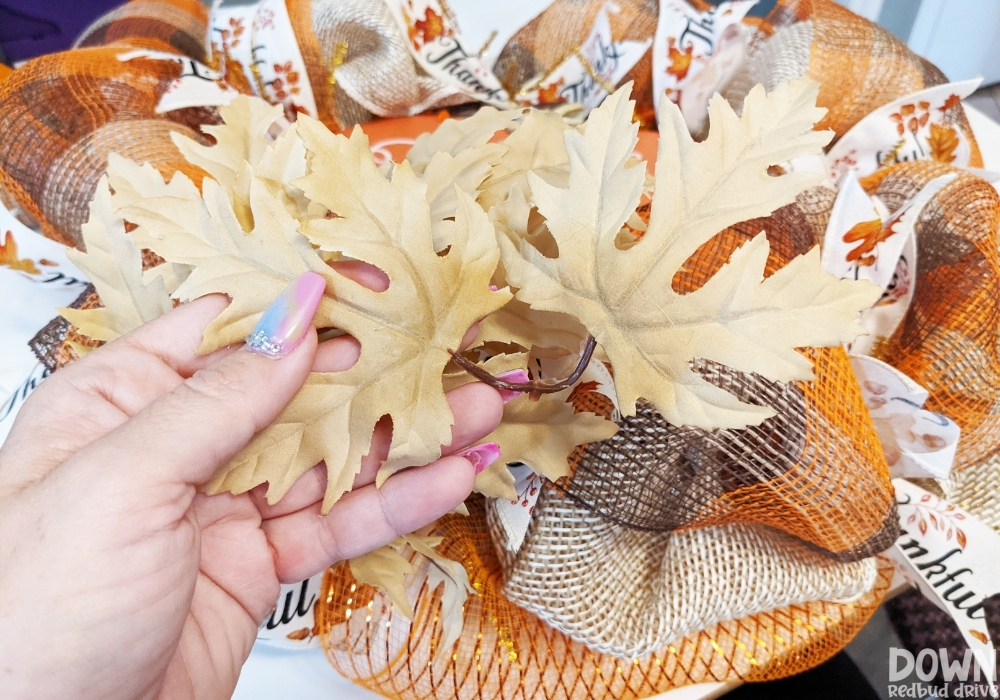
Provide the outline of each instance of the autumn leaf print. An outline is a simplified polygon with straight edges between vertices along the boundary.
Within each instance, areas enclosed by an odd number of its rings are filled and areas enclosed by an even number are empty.
[[[867,267],[875,264],[877,257],[875,251],[878,244],[886,240],[896,232],[890,227],[883,228],[882,222],[878,219],[861,222],[851,228],[843,237],[844,243],[852,243],[861,242],[858,246],[849,251],[846,256],[846,261],[856,263],[858,267]]]
[[[951,126],[932,123],[930,126],[930,134],[928,140],[931,158],[936,161],[943,163],[952,163],[956,157],[955,152],[959,144],[959,139],[956,130]]]
[[[33,261],[29,259],[19,259],[17,244],[11,231],[7,231],[5,235],[4,240],[0,241],[0,266],[4,266],[16,271],[21,271],[33,275],[38,275],[40,272]]]
[[[684,51],[680,51],[675,45],[674,38],[669,38],[668,57],[670,61],[670,65],[667,69],[667,73],[675,77],[679,82],[686,78],[692,62],[693,56],[693,45],[689,45]]]

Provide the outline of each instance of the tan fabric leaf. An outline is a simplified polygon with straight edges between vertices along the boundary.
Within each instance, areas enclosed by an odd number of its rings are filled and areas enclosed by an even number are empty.
[[[177,172],[167,184],[158,170],[151,163],[139,164],[113,152],[109,155],[107,171],[108,182],[113,190],[112,203],[116,211],[150,197],[171,197],[189,203],[185,211],[195,211],[192,204],[201,198],[201,193],[195,184],[183,173]]]
[[[82,235],[87,248],[87,253],[71,248],[67,250],[67,257],[92,281],[105,308],[86,310],[61,308],[59,312],[84,335],[98,340],[111,341],[160,316],[172,308],[171,300],[162,279],[158,278],[144,285],[141,253],[132,236],[126,233],[122,217],[114,212],[107,177],[103,177],[98,184],[95,199],[91,202],[89,221],[82,226]]]
[[[527,173],[532,172],[546,181],[556,185],[564,185],[569,162],[563,135],[571,128],[558,114],[539,110],[532,110],[520,125],[502,144],[509,149],[481,187],[480,203],[487,211],[507,198],[513,186],[519,185],[523,192],[528,193]]]
[[[310,270],[322,275],[328,282],[328,295],[321,301],[314,323],[318,327],[332,327],[334,301],[329,291],[333,281],[345,279],[331,270],[297,229],[297,223],[288,213],[282,202],[259,180],[253,179],[248,193],[256,228],[245,234],[223,187],[207,178],[203,184],[204,199],[193,202],[172,197],[155,197],[144,199],[122,210],[125,217],[141,227],[132,233],[138,244],[153,251],[170,262],[195,266],[194,270],[174,293],[175,298],[188,301],[213,293],[227,294],[233,301],[207,328],[199,352],[206,353],[244,340],[254,327],[266,308],[297,277]],[[193,205],[197,213],[189,213]]]
[[[519,396],[506,405],[501,425],[483,441],[494,441],[500,446],[502,462],[521,462],[552,481],[569,474],[568,456],[576,446],[609,438],[618,431],[617,424],[591,413],[576,413],[574,407],[567,401],[572,389],[568,389],[552,394],[543,394],[536,402],[527,395]]]
[[[468,597],[474,590],[470,584],[466,570],[461,563],[438,554],[435,549],[441,542],[441,537],[429,537],[415,533],[403,536],[403,540],[428,560],[427,579],[428,590],[433,591],[443,585],[441,619],[443,631],[441,644],[437,648],[437,654],[448,653],[461,634],[463,624],[463,606]]]
[[[640,166],[625,167],[635,145],[637,126],[631,122],[632,104],[621,89],[590,115],[584,133],[566,132],[571,167],[568,188],[555,187],[529,172],[533,197],[559,247],[559,258],[546,258],[523,241],[518,249],[505,235],[498,235],[509,282],[520,289],[517,298],[540,310],[573,313],[597,339],[614,368],[615,386],[624,415],[634,415],[636,399],[646,397],[670,423],[706,428],[737,428],[759,423],[774,413],[770,408],[740,403],[733,395],[706,382],[688,367],[692,358],[704,358],[780,381],[812,378],[811,365],[795,347],[838,345],[862,333],[857,314],[876,300],[879,292],[870,284],[837,279],[821,271],[817,249],[796,260],[766,280],[762,279],[769,246],[762,236],[743,247],[706,285],[691,294],[675,294],[670,283],[676,270],[709,238],[734,223],[766,215],[789,202],[820,176],[802,173],[768,176],[767,167],[803,154],[818,153],[831,135],[810,130],[823,111],[814,106],[818,87],[806,79],[778,86],[769,96],[760,87],[749,94],[740,119],[720,97],[710,103],[711,132],[703,143],[694,143],[676,106],[665,101],[650,225],[642,239],[626,251],[615,247],[616,236],[639,202],[646,172]]]
[[[489,106],[483,107],[472,116],[462,119],[447,119],[434,131],[418,137],[406,157],[415,173],[423,174],[436,154],[444,153],[456,156],[469,149],[487,144],[497,132],[511,128],[524,111],[519,109],[501,111]]]
[[[242,95],[233,100],[228,106],[220,106],[219,111],[224,123],[219,125],[202,125],[201,130],[215,138],[216,145],[205,146],[179,133],[171,132],[171,138],[186,160],[204,170],[227,190],[232,190],[236,185],[239,172],[244,163],[256,166],[266,150],[273,142],[267,133],[274,123],[284,115],[282,105],[272,105],[259,98]]]
[[[588,334],[586,328],[570,314],[532,309],[529,305],[517,299],[513,299],[501,309],[482,320],[480,324],[480,334],[476,344],[490,342],[513,343],[527,349],[534,347],[577,349]]]
[[[415,569],[407,557],[403,556],[399,550],[404,543],[403,538],[398,538],[394,542],[355,558],[349,559],[349,566],[352,574],[360,583],[374,586],[387,593],[400,613],[412,620],[414,615],[412,606],[406,594],[405,581],[406,577],[414,573]]]
[[[338,274],[328,278],[328,288],[336,301],[317,325],[341,328],[359,340],[362,349],[358,364],[343,373],[314,374],[273,425],[264,430],[210,485],[211,490],[242,490],[269,480],[268,499],[277,501],[297,477],[323,459],[329,472],[324,512],[349,488],[370,445],[374,425],[384,414],[392,417],[393,431],[389,454],[377,477],[378,484],[400,469],[430,462],[441,456],[441,445],[450,440],[453,418],[443,392],[442,374],[450,359],[449,349],[457,349],[467,328],[511,299],[508,291],[491,292],[488,284],[498,262],[492,228],[484,212],[465,193],[460,194],[453,242],[447,255],[437,255],[432,246],[430,216],[424,186],[404,162],[388,181],[378,173],[365,135],[358,129],[350,139],[334,135],[318,122],[301,116],[297,126],[312,155],[310,174],[296,182],[309,198],[320,203],[340,218],[309,221],[302,229],[320,248],[372,263],[387,273],[391,285],[385,292],[374,292]]]
[[[458,205],[456,187],[475,198],[479,186],[490,173],[493,166],[497,164],[506,150],[505,146],[497,144],[487,144],[462,151],[455,155],[445,152],[438,152],[432,157],[421,178],[427,187],[426,199],[429,203],[434,239],[435,251],[442,251],[450,244],[450,230],[455,223],[450,220],[455,216]]]
[[[511,501],[516,500],[518,495],[515,489],[515,479],[505,460],[498,460],[476,476],[474,491],[488,498],[500,498]]]

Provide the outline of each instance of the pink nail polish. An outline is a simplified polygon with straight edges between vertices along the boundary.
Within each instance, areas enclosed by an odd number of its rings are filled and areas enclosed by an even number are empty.
[[[253,352],[274,359],[279,359],[291,353],[302,341],[311,325],[314,316],[325,291],[326,283],[322,276],[314,272],[306,272],[294,281],[289,286],[266,310],[253,331],[246,339],[247,348]]]
[[[512,383],[525,383],[531,380],[526,370],[516,369],[497,375],[497,378]],[[504,389],[498,389],[504,405],[521,395],[523,392]]]
[[[499,445],[493,442],[466,448],[455,453],[455,456],[463,457],[469,461],[474,467],[477,475],[483,471],[498,460],[501,455]]]

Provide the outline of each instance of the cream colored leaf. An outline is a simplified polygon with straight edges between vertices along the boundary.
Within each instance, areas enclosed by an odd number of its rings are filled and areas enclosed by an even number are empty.
[[[155,279],[147,285],[143,283],[142,255],[132,236],[126,233],[122,217],[114,212],[107,177],[102,177],[98,184],[95,197],[90,206],[90,218],[81,228],[87,253],[74,249],[67,249],[67,257],[92,281],[105,308],[88,310],[60,309],[60,313],[83,334],[97,340],[113,340],[164,314],[173,307],[162,279]]]
[[[503,143],[508,149],[501,160],[481,187],[480,203],[487,211],[506,199],[514,185],[520,185],[522,192],[528,192],[527,175],[530,172],[555,185],[564,185],[569,161],[563,136],[570,128],[558,114],[533,109],[520,125]]]
[[[442,607],[440,616],[442,624],[442,640],[437,649],[438,654],[450,652],[461,633],[463,626],[463,605],[474,590],[470,584],[466,570],[462,564],[437,553],[434,549],[440,542],[440,538],[422,537],[416,533],[402,537],[414,550],[426,557],[428,561],[427,576],[427,589],[432,592],[442,585]]]
[[[741,119],[717,96],[710,105],[711,131],[704,143],[694,143],[676,106],[665,100],[650,224],[642,239],[626,251],[615,247],[615,237],[640,200],[645,170],[626,166],[637,139],[631,104],[621,89],[590,115],[584,134],[565,134],[571,165],[568,188],[557,188],[532,174],[528,175],[536,204],[558,244],[559,258],[546,258],[524,242],[517,249],[505,235],[498,235],[509,282],[520,289],[517,297],[539,310],[573,313],[595,337],[614,367],[615,386],[624,415],[634,415],[636,399],[646,397],[669,422],[707,428],[738,428],[761,422],[774,412],[769,408],[743,404],[729,393],[706,382],[688,367],[692,358],[704,358],[780,381],[812,378],[811,365],[795,348],[841,344],[862,332],[855,318],[879,296],[871,285],[837,280],[821,271],[815,250],[764,281],[767,242],[761,237],[744,246],[701,290],[680,296],[671,289],[672,276],[694,251],[719,231],[735,223],[768,214],[791,201],[819,177],[801,172],[769,177],[767,167],[799,155],[818,153],[830,134],[812,132],[812,125],[824,112],[815,107],[816,84],[798,79],[766,95],[759,86],[749,93]]]
[[[588,334],[587,329],[569,314],[532,309],[529,305],[517,299],[513,299],[501,309],[480,321],[480,334],[476,344],[488,342],[512,343],[527,349],[534,347],[576,349]]]
[[[489,498],[499,498],[511,501],[516,500],[518,495],[515,489],[515,479],[505,460],[498,460],[477,475],[473,491]]]
[[[259,98],[241,95],[228,105],[220,106],[219,111],[224,123],[219,125],[203,125],[201,130],[215,138],[216,145],[205,146],[190,138],[175,132],[170,133],[172,139],[186,160],[204,170],[228,191],[235,187],[240,169],[246,163],[253,167],[257,165],[266,150],[274,141],[267,134],[274,123],[284,115],[282,105],[272,105]]]
[[[500,426],[483,441],[495,441],[501,448],[501,461],[506,463],[521,462],[531,467],[533,471],[553,481],[569,474],[568,456],[579,445],[607,439],[617,432],[618,425],[592,413],[576,413],[573,404],[566,402],[573,389],[567,389],[557,393],[543,394],[536,402],[527,395],[519,396],[506,405]]]
[[[450,231],[454,224],[453,220],[458,207],[457,191],[455,186],[475,198],[479,186],[490,173],[493,166],[497,164],[506,150],[505,146],[497,144],[488,144],[464,150],[455,155],[445,152],[438,152],[432,157],[421,178],[427,187],[426,199],[430,204],[430,208],[435,250],[442,251],[450,244]]]
[[[174,174],[169,183],[165,182],[159,171],[150,163],[140,165],[115,153],[109,155],[107,173],[109,183],[114,192],[112,199],[113,207],[118,210],[150,197],[171,197],[182,201],[193,203],[200,199],[201,195],[196,185],[185,175],[179,171]]]
[[[340,328],[360,341],[361,351],[359,362],[345,372],[311,375],[302,389],[273,424],[261,432],[209,485],[209,491],[229,490],[240,492],[267,481],[269,501],[276,502],[300,475],[322,460],[327,464],[328,482],[323,508],[325,513],[351,485],[370,444],[375,424],[383,415],[391,416],[393,428],[389,454],[377,477],[378,485],[399,469],[428,463],[440,457],[441,445],[450,441],[453,418],[443,392],[442,374],[469,327],[510,300],[509,291],[491,292],[488,283],[499,261],[492,228],[484,212],[463,192],[459,196],[454,240],[446,256],[434,253],[425,187],[405,163],[395,169],[391,181],[378,174],[365,135],[358,129],[350,139],[332,134],[319,122],[300,116],[298,127],[311,153],[311,173],[296,183],[310,199],[319,202],[340,218],[307,221],[302,230],[321,248],[374,264],[389,276],[389,290],[377,293],[335,273],[328,277],[328,291],[336,300],[314,325]],[[241,258],[226,265],[255,265]]]
[[[208,178],[203,184],[204,199],[197,200],[197,216],[183,210],[192,203],[172,197],[155,197],[144,199],[122,210],[125,217],[140,226],[133,234],[140,245],[150,249],[169,262],[194,266],[194,270],[174,293],[175,298],[188,301],[213,293],[227,294],[233,301],[207,328],[199,352],[204,353],[242,341],[251,332],[266,308],[296,278],[310,270],[324,276],[330,290],[333,281],[344,279],[329,268],[297,229],[298,224],[288,213],[282,202],[258,179],[252,181],[248,192],[256,228],[245,234],[223,187]],[[328,293],[320,303],[314,323],[318,327],[332,327],[334,299]]]
[[[314,206],[301,190],[290,183],[307,173],[307,155],[305,145],[298,134],[297,125],[293,124],[267,148],[254,168],[254,173],[258,178],[268,181],[272,184],[271,190],[282,199],[291,215],[301,221],[311,218],[321,218],[326,212],[325,208]]]
[[[422,174],[427,169],[436,153],[445,153],[455,157],[468,150],[488,143],[497,132],[511,128],[524,113],[522,109],[499,111],[492,107],[483,107],[470,117],[462,119],[447,119],[434,131],[418,137],[406,156],[414,172]]]
[[[400,613],[412,620],[414,616],[413,608],[406,594],[405,578],[414,573],[415,569],[407,557],[403,556],[399,550],[405,543],[403,538],[399,538],[390,544],[349,560],[349,566],[352,574],[359,583],[375,586],[388,595]]]

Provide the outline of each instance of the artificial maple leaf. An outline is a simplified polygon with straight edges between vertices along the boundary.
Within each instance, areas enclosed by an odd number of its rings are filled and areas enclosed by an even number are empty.
[[[931,158],[936,161],[944,163],[952,163],[956,157],[955,152],[960,143],[956,130],[951,126],[932,123],[930,126],[930,133],[928,139],[928,145],[930,149]]]
[[[132,235],[126,233],[123,218],[114,211],[107,175],[98,182],[94,200],[90,203],[90,218],[81,228],[87,253],[74,249],[67,249],[67,256],[93,283],[105,308],[85,310],[65,308],[58,311],[83,334],[93,339],[107,341],[113,340],[157,318],[171,309],[172,304],[162,279],[156,279],[147,285],[143,283],[142,254]]]
[[[501,158],[507,147],[499,144],[486,144],[464,149],[456,155],[445,152],[437,152],[431,159],[421,177],[427,188],[426,197],[430,207],[435,251],[442,251],[450,245],[450,234],[458,207],[457,188],[475,198],[478,188]]]
[[[495,442],[500,446],[501,460],[506,463],[520,462],[529,466],[535,472],[553,481],[569,474],[568,456],[578,445],[608,439],[617,432],[618,427],[615,423],[588,412],[577,412],[568,400],[572,387],[557,393],[543,394],[537,401],[524,394],[505,404],[502,422],[485,440]]]
[[[18,249],[16,241],[11,231],[6,231],[0,245],[0,266],[4,266],[16,271],[21,271],[33,275],[37,275],[41,273],[32,259],[22,259],[18,257]]]
[[[423,44],[429,43],[443,36],[449,36],[452,32],[445,26],[443,17],[439,15],[431,8],[427,6],[423,20],[418,20],[414,23],[414,27],[419,34]]]
[[[564,133],[571,128],[557,113],[532,109],[524,120],[503,143],[508,149],[482,186],[478,201],[487,211],[507,198],[515,184],[524,192],[528,192],[527,175],[532,172],[553,184],[564,184],[569,162],[563,137]]]
[[[469,594],[474,592],[464,568],[460,563],[438,554],[435,550],[442,542],[442,538],[427,535],[428,527],[420,531],[399,537],[391,543],[371,552],[349,560],[350,571],[359,582],[377,587],[388,595],[400,613],[412,620],[414,616],[413,607],[406,594],[406,578],[421,572],[430,593],[443,585],[441,618],[442,624],[442,641],[438,648],[438,653],[449,651],[460,635],[463,624],[463,606]],[[424,560],[418,570],[411,561],[411,549]],[[415,582],[410,585],[415,588],[419,587]]]
[[[449,652],[460,636],[463,626],[463,606],[468,597],[474,590],[470,584],[467,572],[460,562],[452,560],[439,554],[434,550],[443,539],[439,537],[429,537],[421,532],[403,536],[404,541],[427,559],[427,571],[426,575],[427,591],[432,592],[442,585],[441,611],[442,639],[437,648],[437,654]]]
[[[240,95],[229,104],[221,106],[219,110],[224,123],[219,125],[202,125],[202,130],[213,137],[216,142],[214,146],[205,146],[177,132],[171,132],[171,138],[187,161],[203,169],[225,189],[234,205],[234,210],[244,230],[249,230],[253,225],[249,202],[250,175],[272,142],[267,133],[284,114],[282,105],[272,105],[259,98]]]
[[[876,258],[874,254],[878,244],[883,242],[896,233],[892,226],[883,226],[881,219],[876,219],[868,221],[860,222],[852,227],[843,237],[844,243],[852,243],[861,242],[858,246],[850,250],[845,257],[846,261],[855,263],[860,267],[875,265]]]
[[[275,503],[301,474],[323,460],[329,473],[324,512],[350,487],[369,448],[375,424],[383,415],[391,416],[393,427],[389,453],[377,476],[378,486],[397,470],[434,461],[450,438],[453,417],[443,392],[442,374],[470,325],[504,305],[512,297],[507,290],[491,291],[488,285],[499,260],[492,228],[486,215],[465,193],[459,192],[453,239],[447,254],[437,255],[432,242],[430,214],[425,187],[405,162],[395,168],[389,181],[378,172],[365,134],[358,128],[350,138],[332,135],[321,123],[307,117],[299,117],[298,128],[311,154],[311,172],[293,184],[335,214],[335,218],[310,220],[301,229],[320,248],[370,263],[384,271],[391,282],[387,291],[375,292],[339,274],[327,279],[329,293],[337,300],[317,325],[339,328],[355,337],[361,345],[360,361],[344,373],[314,374],[275,422],[263,431],[211,482],[209,489],[243,491],[269,481],[268,499]]]
[[[587,331],[573,316],[563,313],[540,311],[517,299],[513,299],[498,311],[482,320],[477,344],[488,342],[513,343],[529,350],[533,347],[546,348],[576,348],[587,338]]]
[[[452,156],[457,156],[469,149],[485,145],[499,132],[511,128],[524,111],[519,109],[501,111],[489,106],[480,109],[470,117],[462,119],[446,119],[434,131],[420,135],[405,157],[414,171],[420,174],[424,173],[435,154],[446,153]]]
[[[473,492],[479,493],[488,498],[497,498],[512,501],[517,499],[517,493],[515,489],[516,480],[507,465],[506,461],[498,460],[476,476]]]
[[[415,613],[406,594],[405,579],[416,571],[412,563],[400,551],[406,544],[401,536],[389,544],[349,560],[349,566],[352,574],[359,583],[374,586],[388,595],[400,613],[412,620]]]
[[[255,225],[251,231],[245,232],[223,187],[210,178],[203,181],[203,197],[195,201],[166,196],[145,198],[121,209],[124,217],[140,226],[132,234],[138,244],[153,251],[169,262],[193,266],[194,270],[173,294],[176,299],[188,301],[213,293],[227,294],[233,302],[206,328],[198,353],[205,353],[245,340],[267,308],[298,276],[308,271],[316,272],[327,280],[329,291],[331,282],[343,278],[331,269],[297,230],[299,224],[288,212],[285,206],[262,181],[252,177],[249,190],[249,203]],[[321,300],[314,322],[315,327],[333,327],[332,312],[334,301],[329,294]],[[195,214],[187,213],[193,205]]]
[[[668,50],[668,57],[670,64],[667,69],[667,73],[673,76],[679,81],[683,81],[686,77],[689,71],[693,58],[693,45],[689,45],[682,51],[675,46],[673,41],[671,41]]]
[[[204,125],[200,128],[215,139],[215,145],[205,146],[190,138],[176,132],[171,132],[171,138],[187,161],[200,167],[225,188],[230,189],[235,185],[238,174],[244,162],[253,167],[257,165],[266,150],[274,141],[267,134],[276,121],[283,117],[284,111],[282,105],[272,105],[257,97],[239,95],[228,105],[219,106],[219,111],[224,123],[216,125]]]
[[[880,291],[872,284],[837,279],[821,271],[818,249],[796,259],[765,280],[763,275],[769,247],[762,234],[735,252],[728,263],[700,289],[684,295],[674,292],[670,283],[675,273],[700,246],[731,224],[763,216],[793,201],[800,191],[819,182],[820,175],[792,172],[772,178],[767,167],[800,155],[819,153],[832,134],[812,132],[812,126],[825,112],[814,105],[819,86],[807,80],[795,80],[766,94],[760,85],[748,94],[741,118],[717,95],[709,105],[711,131],[703,143],[692,141],[678,107],[663,97],[655,188],[649,225],[644,237],[628,250],[617,249],[614,240],[639,203],[645,174],[641,166],[625,167],[637,141],[631,104],[621,89],[590,115],[584,133],[567,132],[565,140],[570,160],[569,188],[556,188],[533,173],[528,176],[534,200],[559,246],[559,258],[546,258],[523,241],[518,248],[504,235],[498,235],[508,281],[519,289],[517,298],[540,310],[573,313],[597,340],[614,368],[614,382],[623,415],[634,415],[637,399],[645,396],[670,423],[705,428],[740,428],[763,421],[774,413],[770,408],[742,404],[735,396],[706,382],[688,366],[692,358],[703,358],[780,381],[813,378],[811,363],[794,348],[842,344],[862,332],[856,316],[877,300]]]

